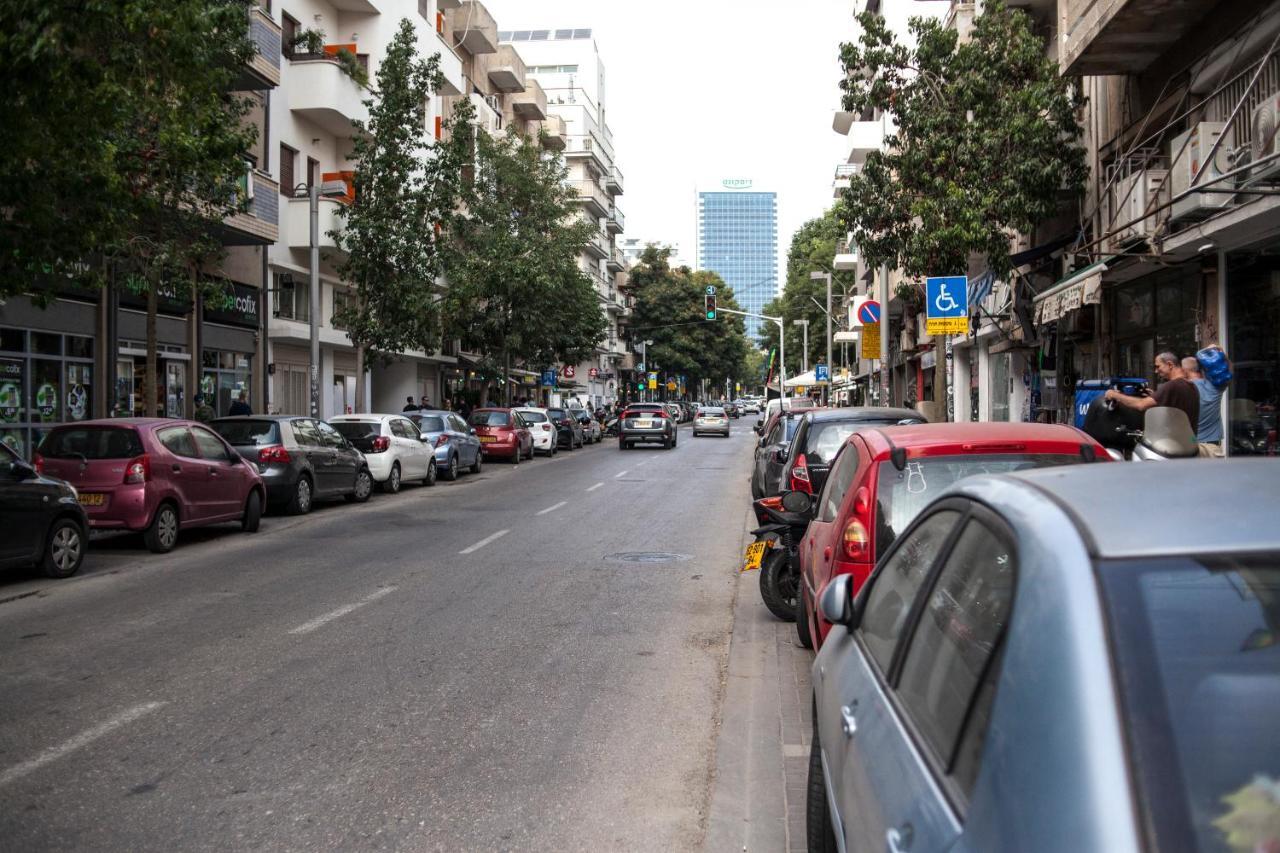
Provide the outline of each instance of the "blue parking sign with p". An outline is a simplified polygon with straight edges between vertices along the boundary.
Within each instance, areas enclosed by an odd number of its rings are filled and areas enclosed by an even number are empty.
[[[931,334],[965,333],[968,329],[968,308],[967,303],[968,281],[967,276],[926,277],[926,333]]]

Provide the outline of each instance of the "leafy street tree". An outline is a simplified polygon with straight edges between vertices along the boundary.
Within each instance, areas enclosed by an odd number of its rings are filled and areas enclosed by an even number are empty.
[[[181,298],[205,286],[201,273],[220,261],[219,222],[243,208],[244,155],[255,138],[255,128],[242,122],[249,100],[230,93],[240,69],[251,55],[244,0],[105,0],[76,4],[14,0],[0,5],[0,60],[8,84],[0,98],[6,119],[0,132],[0,210],[0,293],[28,291],[42,280],[101,285],[113,274],[128,288],[147,295],[147,361],[143,403],[148,414],[157,412],[155,316],[160,293]],[[50,298],[37,290],[37,300]]]
[[[755,380],[748,372],[746,363],[748,346],[742,317],[723,313],[713,322],[704,319],[704,298],[706,285],[715,285],[718,307],[739,310],[731,288],[714,273],[705,271],[692,272],[686,267],[672,269],[669,265],[670,249],[649,245],[630,274],[631,287],[636,300],[629,327],[632,340],[653,340],[653,344],[647,347],[647,357],[661,372],[686,375],[689,388],[695,388],[703,378],[715,389],[723,388],[724,381],[748,383]]]
[[[565,184],[566,168],[561,158],[545,155],[538,141],[510,129],[504,136],[493,136],[474,125],[474,108],[465,100],[458,103],[451,121],[449,139],[444,145],[448,161],[469,164],[464,171],[470,178],[462,193],[462,205],[446,217],[442,248],[449,285],[442,302],[447,333],[462,340],[464,346],[481,354],[485,373],[502,376],[502,400],[509,401],[511,368],[517,361],[541,367],[557,362],[575,364],[592,356],[607,324],[592,282],[578,266],[578,255],[596,230],[595,224],[580,218],[572,189]]]
[[[355,299],[335,318],[355,343],[357,375],[363,375],[365,355],[370,351],[386,353],[415,349],[434,351],[440,339],[437,278],[442,268],[435,227],[452,212],[461,188],[456,150],[442,144],[428,154],[425,131],[427,100],[442,82],[436,54],[427,59],[417,58],[415,29],[409,19],[403,19],[377,72],[375,88],[365,103],[371,114],[367,125],[358,121],[353,143],[354,175],[354,202],[338,208],[344,224],[333,236],[346,256],[336,268],[340,276],[353,285]],[[364,383],[357,384],[356,410],[366,411]]]
[[[936,20],[913,18],[909,25],[916,42],[914,49],[898,42],[879,16],[866,12],[857,17],[863,31],[858,42],[841,45],[843,109],[857,113],[873,108],[893,113],[898,127],[880,151],[871,153],[845,193],[844,217],[869,265],[901,268],[909,277],[966,273],[970,254],[983,255],[997,277],[1009,274],[1009,234],[1028,231],[1057,212],[1064,193],[1081,194],[1088,173],[1075,114],[1082,102],[1045,51],[1045,41],[1032,33],[1026,13],[1007,9],[1003,0],[988,0],[967,43]]]

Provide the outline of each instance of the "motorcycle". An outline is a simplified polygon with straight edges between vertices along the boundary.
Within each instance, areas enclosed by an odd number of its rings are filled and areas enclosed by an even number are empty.
[[[784,509],[781,496],[761,498],[753,502],[753,510],[761,526],[751,532],[757,539],[748,547],[744,570],[756,568],[760,570],[760,594],[766,606],[774,616],[785,621],[795,621],[797,613],[800,576],[799,547],[810,520],[807,515],[790,512]]]
[[[1179,409],[1159,406],[1142,411],[1116,406],[1114,402],[1098,397],[1090,403],[1083,426],[1084,431],[1104,446],[1115,461],[1160,461],[1198,456],[1198,449],[1194,432],[1185,412]]]

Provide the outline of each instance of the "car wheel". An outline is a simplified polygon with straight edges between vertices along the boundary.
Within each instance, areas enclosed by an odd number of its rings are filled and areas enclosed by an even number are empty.
[[[301,515],[306,514],[311,510],[313,501],[313,488],[310,478],[305,474],[301,474],[296,483],[287,510],[290,515]]]
[[[152,522],[144,533],[144,541],[148,549],[154,553],[167,553],[173,549],[176,544],[179,528],[179,521],[177,511],[171,503],[163,503],[157,510]]]
[[[400,491],[401,485],[401,470],[398,462],[394,462],[387,480],[380,484],[381,490],[386,493],[394,494]]]
[[[448,464],[443,476],[446,481],[456,481],[459,475],[459,467],[457,454],[450,455]],[[477,452],[477,465],[481,455]]]
[[[808,853],[835,853],[838,849],[830,814],[828,798],[821,760],[821,750],[815,710],[815,719],[810,751],[807,786],[806,819],[806,836]]]
[[[801,588],[798,592],[798,604],[796,620],[797,637],[800,644],[803,648],[813,650],[814,644],[810,626],[807,600],[804,592]]]
[[[668,438],[663,438],[663,449],[670,450],[673,446],[673,441]]]
[[[429,463],[427,467],[427,474],[422,482],[424,486],[431,487],[436,484],[438,473],[434,458]]]
[[[243,532],[255,533],[259,530],[262,511],[262,498],[256,489],[250,492],[246,502],[244,514],[242,518],[242,528]]]
[[[472,474],[477,474],[481,473],[482,467],[482,454],[478,451],[477,451],[474,462],[469,469]]]
[[[620,440],[619,443],[619,451],[625,451],[630,449],[628,444],[626,441]]]
[[[86,548],[86,534],[77,522],[68,517],[56,520],[49,533],[41,566],[44,575],[51,578],[66,578],[76,573],[82,564]]]
[[[367,501],[371,494],[373,487],[373,483],[371,475],[367,468],[361,468],[357,474],[353,490],[353,492],[344,496],[347,501],[351,502],[362,503]]]

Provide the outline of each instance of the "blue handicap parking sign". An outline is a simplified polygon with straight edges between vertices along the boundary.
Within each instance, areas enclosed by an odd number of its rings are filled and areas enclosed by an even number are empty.
[[[947,276],[926,278],[926,316],[930,318],[941,318],[962,317],[967,314],[967,276]]]

